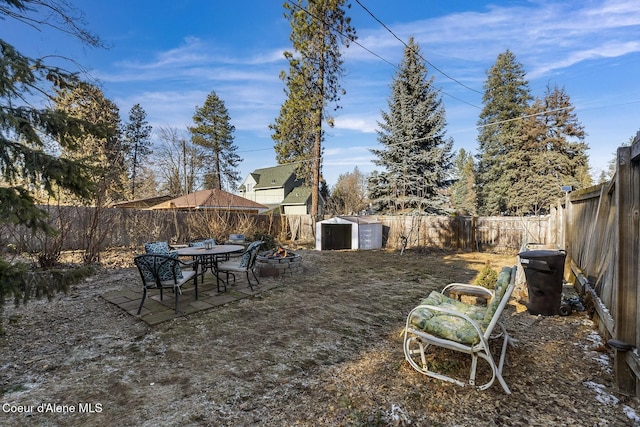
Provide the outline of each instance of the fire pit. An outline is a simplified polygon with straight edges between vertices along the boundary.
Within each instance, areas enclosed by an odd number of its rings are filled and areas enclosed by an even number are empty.
[[[256,273],[261,277],[278,277],[282,275],[292,275],[302,272],[302,265],[300,256],[282,247],[277,247],[275,249],[259,253],[256,259]]]

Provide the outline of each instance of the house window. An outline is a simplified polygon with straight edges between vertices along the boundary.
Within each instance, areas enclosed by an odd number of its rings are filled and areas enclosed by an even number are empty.
[[[253,183],[247,183],[246,186],[246,191],[248,192],[252,192],[253,190]]]

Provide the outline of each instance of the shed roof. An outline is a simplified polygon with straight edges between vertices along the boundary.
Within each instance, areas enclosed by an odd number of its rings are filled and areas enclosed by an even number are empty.
[[[382,224],[374,218],[362,216],[337,216],[332,218],[321,221],[320,222],[324,223],[343,224],[347,223],[366,224]]]

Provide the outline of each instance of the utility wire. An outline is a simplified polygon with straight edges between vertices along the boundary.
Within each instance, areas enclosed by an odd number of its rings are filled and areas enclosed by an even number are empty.
[[[292,0],[287,0],[288,3],[303,11],[316,20],[321,21],[330,26],[335,31],[353,43],[374,56],[392,66],[397,70],[400,70],[399,67],[363,45],[353,38],[345,34],[338,29],[334,28],[328,23],[301,6],[297,4]],[[441,88],[436,91],[448,96],[460,102],[468,105],[477,109],[481,109],[480,107],[448,93]],[[431,64],[421,55],[419,55],[420,58],[437,70],[446,76],[444,73]],[[458,82],[460,84],[464,86],[462,83]],[[467,88],[473,90],[475,89]]]
[[[450,80],[454,82],[467,89],[479,94],[482,94],[482,92],[468,86],[456,79],[452,77],[440,69],[421,55],[418,53],[421,59],[431,66],[431,67]],[[383,22],[378,18],[367,8],[359,0],[355,0],[358,5],[363,9],[375,20],[379,23],[391,34],[406,47],[410,47],[399,37]]]

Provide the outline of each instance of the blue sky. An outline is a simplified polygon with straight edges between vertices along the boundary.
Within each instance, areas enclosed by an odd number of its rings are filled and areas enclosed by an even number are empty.
[[[171,126],[182,130],[191,124],[195,108],[202,105],[212,90],[224,101],[236,130],[234,139],[243,160],[239,168],[243,179],[251,170],[276,165],[269,124],[274,122],[285,96],[279,72],[288,68],[281,52],[291,48],[289,23],[283,16],[282,0],[246,0],[242,2],[195,0],[71,0],[85,15],[86,25],[111,48],[107,49],[86,48],[71,38],[45,30],[40,31],[9,21],[0,22],[0,36],[30,55],[60,54],[72,58],[91,71],[107,97],[117,104],[125,121],[132,106],[138,102],[147,113],[152,127]],[[475,152],[482,87],[488,70],[502,51],[511,50],[523,66],[533,95],[543,97],[547,85],[564,87],[586,132],[592,174],[596,177],[614,155],[616,148],[640,131],[640,8],[636,0],[524,1],[494,1],[359,0],[403,42],[412,35],[420,46],[436,88],[442,89],[448,124],[447,133],[454,141],[454,148]],[[349,13],[360,44],[378,56],[354,44],[344,52],[345,74],[341,82],[347,92],[335,117],[335,128],[327,130],[323,172],[331,187],[341,173],[351,172],[356,166],[365,173],[374,169],[369,149],[378,147],[376,131],[381,111],[386,110],[392,79],[403,53],[403,44],[353,0]]]

